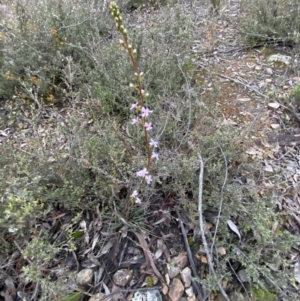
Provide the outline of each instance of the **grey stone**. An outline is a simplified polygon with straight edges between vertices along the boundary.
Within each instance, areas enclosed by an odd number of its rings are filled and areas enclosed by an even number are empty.
[[[180,300],[182,296],[184,291],[184,287],[182,283],[179,279],[175,278],[174,278],[171,283],[169,291],[169,296],[172,301],[178,301]]]
[[[88,268],[80,271],[76,276],[76,283],[79,285],[83,286],[90,282],[92,282],[91,281],[93,277],[93,270]]]
[[[113,279],[116,285],[121,286],[123,287],[127,285],[127,284],[132,278],[133,271],[132,270],[122,269],[120,270],[119,270],[113,275]]]

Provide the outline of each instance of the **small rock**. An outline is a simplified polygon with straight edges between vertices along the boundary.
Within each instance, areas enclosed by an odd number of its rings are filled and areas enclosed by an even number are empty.
[[[170,248],[170,251],[169,249],[171,256],[172,254],[172,256],[177,254],[176,250],[174,248]]]
[[[5,282],[5,285],[6,289],[9,293],[13,293],[15,290],[15,286],[13,280],[11,276],[7,276],[4,282]]]
[[[274,172],[273,167],[270,165],[266,165],[263,169],[264,171],[269,172]]]
[[[219,254],[222,255],[226,255],[226,249],[224,247],[220,247],[217,249]]]
[[[196,301],[196,296],[190,296],[192,297],[188,297],[187,300],[188,301]]]
[[[268,83],[272,83],[272,79],[268,78],[264,80],[266,81],[264,82]]]
[[[113,275],[113,279],[116,285],[124,287],[132,278],[133,271],[132,270],[122,269],[123,270],[119,270]]]
[[[168,286],[164,284],[162,284],[162,292],[164,295],[168,295],[167,294],[169,290]]]
[[[165,274],[165,276],[166,284],[169,285],[170,283],[170,279],[169,274]]]
[[[258,71],[262,70],[262,67],[261,66],[257,66],[256,65],[255,70]]]
[[[240,293],[236,292],[231,293],[230,296],[229,294],[230,300],[235,301],[245,301],[245,300],[244,296]]]
[[[272,103],[268,103],[268,107],[272,109],[278,109],[280,107],[280,103],[276,102],[270,102]]]
[[[160,294],[158,290],[150,290],[152,291],[147,291],[146,294],[147,301],[161,301],[162,299]]]
[[[280,124],[271,124],[272,129],[276,129],[280,128]]]
[[[24,301],[26,301],[30,300],[30,296],[25,292],[21,291],[18,291],[17,294],[20,299]]]
[[[84,269],[79,272],[76,277],[76,283],[79,285],[83,286],[90,282],[92,280],[93,274],[93,270],[88,268],[86,269]]]
[[[251,98],[245,97],[243,98],[236,99],[241,102],[246,102],[251,101]]]
[[[172,279],[177,276],[180,272],[181,271],[179,267],[171,265],[167,265],[168,273],[169,277]]]
[[[266,71],[267,74],[272,75],[273,73],[273,72],[272,68],[267,68]]]
[[[194,296],[193,288],[191,287],[190,287],[184,291],[186,292],[186,293],[188,297],[190,297]]]
[[[183,269],[181,273],[181,278],[185,286],[186,287],[190,287],[191,285],[192,276],[191,273],[191,269],[188,267],[187,267]]]
[[[284,55],[280,54],[274,54],[270,56],[269,56],[267,60],[270,63],[274,62],[278,62],[286,65],[289,65],[291,61],[291,57],[289,56]]]
[[[176,278],[174,278],[171,283],[169,291],[169,296],[172,301],[179,301],[182,296],[184,291],[184,287],[180,280]]]
[[[180,253],[179,255],[171,259],[170,263],[167,265],[168,273],[171,279],[172,279],[177,276],[180,272],[187,264],[187,257],[186,253]]]
[[[102,293],[98,293],[90,297],[88,301],[97,301],[101,299],[102,300],[103,301],[107,301],[110,299],[108,298],[103,299],[103,300],[102,299],[103,298],[106,296],[106,295]]]
[[[245,270],[239,270],[237,274],[238,274],[239,280],[244,283],[245,282],[249,282],[249,278]]]

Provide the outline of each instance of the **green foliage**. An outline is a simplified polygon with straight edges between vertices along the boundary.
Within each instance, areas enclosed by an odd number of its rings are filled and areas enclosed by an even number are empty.
[[[292,90],[291,95],[293,98],[295,104],[297,108],[300,108],[300,84],[299,84]]]
[[[298,0],[253,0],[247,1],[243,0],[242,3],[241,23],[242,27],[242,35],[245,39],[247,41],[255,45],[259,42],[274,42],[278,41],[289,44],[294,43],[299,43],[300,19],[300,4]]]
[[[144,167],[147,152],[144,134],[130,123],[133,113],[129,109],[130,105],[138,100],[138,92],[128,86],[136,80],[127,52],[118,44],[119,35],[112,28],[108,14],[100,9],[98,1],[55,1],[26,0],[10,6],[15,17],[5,23],[4,45],[0,43],[0,66],[2,81],[0,88],[1,97],[16,100],[7,106],[9,122],[15,126],[15,135],[3,145],[0,161],[0,193],[2,200],[0,214],[0,236],[4,241],[8,235],[25,238],[24,255],[27,261],[23,271],[28,279],[38,282],[42,288],[42,300],[51,300],[65,296],[68,301],[81,297],[63,285],[72,277],[72,273],[59,273],[57,282],[46,271],[61,250],[59,246],[66,244],[69,252],[75,252],[84,231],[78,227],[84,212],[100,211],[102,222],[116,233],[125,225],[128,230],[148,229],[147,216],[151,213],[151,206],[159,198],[165,199],[170,195],[176,196],[174,201],[183,206],[196,221],[199,217],[197,211],[198,171],[198,152],[206,159],[204,185],[204,209],[219,208],[221,199],[223,203],[219,226],[214,243],[218,247],[225,247],[227,252],[225,261],[221,257],[217,277],[210,276],[202,282],[210,289],[215,290],[219,280],[228,274],[227,261],[234,260],[241,263],[258,292],[270,281],[281,285],[287,282],[288,276],[280,270],[290,263],[283,261],[281,255],[287,253],[296,239],[280,226],[273,227],[278,220],[284,224],[285,216],[274,212],[275,202],[272,190],[259,194],[263,187],[261,179],[255,176],[255,171],[260,171],[261,165],[245,157],[239,131],[228,124],[220,126],[212,99],[207,111],[199,102],[200,93],[186,73],[184,67],[192,65],[189,55],[192,44],[191,21],[177,6],[168,3],[153,15],[147,14],[148,28],[128,27],[130,41],[136,50],[136,63],[139,71],[144,71],[142,84],[149,96],[145,98],[145,105],[153,110],[153,135],[159,139],[159,164],[151,165],[155,186],[140,185],[135,173]],[[269,11],[252,11],[256,19],[252,28],[248,18],[244,24],[250,37],[264,36],[279,37],[288,29],[276,30],[289,23],[270,23]],[[58,205],[74,218],[62,229],[59,223],[50,231],[40,230],[36,224],[36,220],[46,218]],[[234,221],[242,235],[243,243],[227,227],[227,219]],[[143,203],[138,207],[129,195],[138,187]],[[240,174],[247,178],[247,184],[234,181]],[[63,109],[46,108],[60,103]],[[263,1],[253,0],[251,4],[263,5]],[[218,94],[218,86],[214,85],[213,96]],[[57,241],[53,239],[60,230],[62,234]],[[135,23],[137,17],[133,13],[131,22]],[[125,14],[123,24],[129,24]],[[254,8],[245,3],[245,9]],[[193,246],[199,246],[199,241],[195,241]],[[209,244],[214,238],[208,237]],[[271,297],[264,293],[266,300]]]
[[[116,40],[111,40],[112,34],[109,29],[107,12],[97,9],[98,5],[92,1],[77,1],[76,5],[71,1],[66,1],[62,4],[52,0],[45,3],[35,0],[28,0],[8,5],[15,15],[6,25],[4,40],[5,45],[4,60],[5,64],[0,67],[3,78],[7,74],[1,88],[3,92],[0,96],[6,99],[14,98],[26,104],[42,104],[63,106],[70,102],[74,102],[91,97],[99,99],[101,103],[101,112],[121,116],[128,116],[128,107],[134,97],[128,88],[128,84],[131,80],[132,74],[129,63],[120,51]],[[175,53],[184,56],[192,42],[190,38],[188,19],[178,11],[173,12],[174,8],[166,7],[162,13],[156,16],[155,24],[142,34],[139,30],[132,29],[132,41],[138,52],[137,60],[140,68],[147,71],[149,75],[145,84],[152,97],[151,101],[157,101],[155,95],[164,91],[168,94],[173,93],[174,88],[178,90],[182,83],[182,75],[177,65],[178,59]],[[165,22],[165,14],[169,14],[170,22]],[[169,46],[169,52],[165,51],[166,42]],[[162,79],[169,78],[168,84]],[[173,13],[167,13],[171,8]]]
[[[255,301],[273,301],[277,300],[277,295],[267,290],[254,286],[252,289],[252,297],[253,297]]]
[[[66,297],[60,300],[63,301],[76,301],[80,300],[81,296],[82,298],[82,293],[80,292],[75,292]]]

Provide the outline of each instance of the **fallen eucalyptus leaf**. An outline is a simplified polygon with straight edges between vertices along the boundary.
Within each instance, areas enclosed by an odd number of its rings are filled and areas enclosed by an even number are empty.
[[[241,235],[236,225],[230,220],[229,221],[228,219],[227,224],[231,230],[235,233],[236,233],[239,238],[240,241],[241,239]]]

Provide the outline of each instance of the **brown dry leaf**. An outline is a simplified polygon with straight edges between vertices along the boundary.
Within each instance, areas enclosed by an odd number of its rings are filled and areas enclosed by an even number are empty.
[[[200,255],[200,261],[203,263],[207,264],[208,262],[206,256],[202,255]]]

